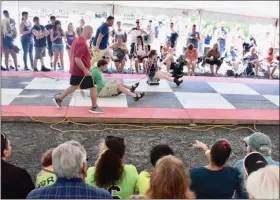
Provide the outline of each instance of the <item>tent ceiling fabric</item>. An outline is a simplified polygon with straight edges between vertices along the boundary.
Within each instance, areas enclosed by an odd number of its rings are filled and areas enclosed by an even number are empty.
[[[124,6],[137,7],[169,8],[179,9],[184,10],[196,10],[201,9],[205,11],[212,12],[222,13],[227,14],[240,15],[250,17],[255,17],[279,19],[279,1],[79,1],[71,1],[76,4],[77,2],[82,3],[99,4],[103,5],[108,4],[112,5],[112,4]]]

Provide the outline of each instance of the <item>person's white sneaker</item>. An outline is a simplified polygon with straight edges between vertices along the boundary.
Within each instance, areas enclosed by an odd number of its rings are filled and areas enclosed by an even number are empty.
[[[98,106],[96,107],[92,107],[89,111],[90,113],[97,114],[102,114],[105,112]]]

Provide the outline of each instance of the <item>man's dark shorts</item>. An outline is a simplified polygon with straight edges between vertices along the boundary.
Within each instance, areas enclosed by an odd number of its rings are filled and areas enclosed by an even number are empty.
[[[91,76],[86,76],[83,80],[83,76],[81,76],[71,75],[70,80],[70,85],[73,86],[79,86],[79,84],[81,89],[86,89],[93,88],[94,86],[93,80]],[[82,81],[82,83],[80,82]],[[81,86],[80,84],[81,83]]]

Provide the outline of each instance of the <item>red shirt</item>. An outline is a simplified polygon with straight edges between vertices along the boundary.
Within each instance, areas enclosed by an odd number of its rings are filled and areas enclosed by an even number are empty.
[[[90,70],[90,59],[91,57],[89,48],[87,44],[86,39],[80,36],[81,37],[79,37],[73,41],[71,50],[70,73],[72,75],[80,76],[84,76],[84,73],[75,62],[75,57],[77,57],[81,59],[86,69]]]

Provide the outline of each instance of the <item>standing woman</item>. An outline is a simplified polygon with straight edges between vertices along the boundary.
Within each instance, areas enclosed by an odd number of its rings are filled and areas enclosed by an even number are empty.
[[[28,12],[24,12],[26,11],[22,12],[22,21],[20,25],[21,42],[23,50],[23,54],[24,68],[25,70],[29,70],[27,63],[27,55],[29,54],[30,63],[33,69],[33,39],[31,31],[32,27],[31,23],[28,19]]]
[[[63,30],[61,28],[61,22],[58,20],[56,20],[53,28],[50,33],[50,35],[52,43],[52,50],[54,53],[54,70],[56,70],[56,65],[58,60],[58,56],[60,59],[60,61],[61,65],[63,71],[64,69],[64,63],[63,56],[64,50],[63,45],[62,38],[64,35]]]
[[[118,21],[117,24],[117,29],[114,29],[112,34],[114,38],[114,42],[117,42],[117,39],[120,37],[122,37],[122,43],[126,43],[127,41],[127,34],[125,30],[121,27],[121,21]]]
[[[71,51],[71,47],[73,42],[76,37],[76,33],[74,31],[73,24],[71,23],[69,23],[67,29],[66,33],[65,34],[65,39],[66,49],[68,53],[69,60],[69,64],[71,61],[70,53]]]

